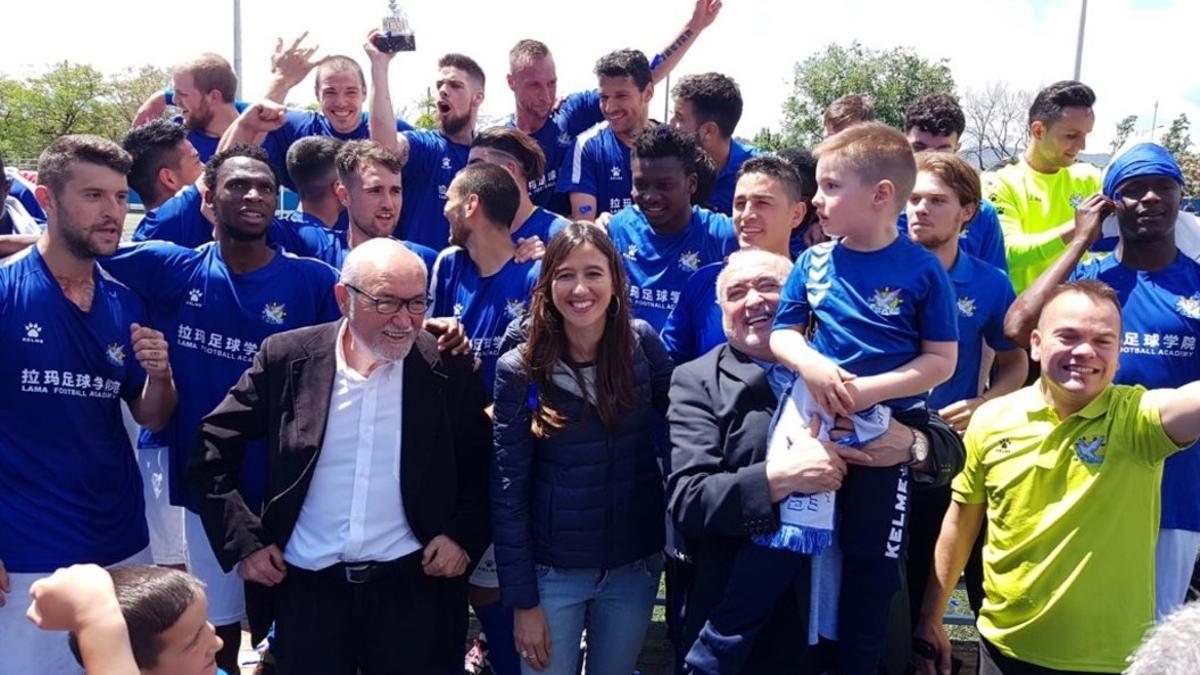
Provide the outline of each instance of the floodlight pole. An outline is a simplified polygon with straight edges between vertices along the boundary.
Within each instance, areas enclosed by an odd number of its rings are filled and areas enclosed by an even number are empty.
[[[1081,69],[1085,29],[1087,9],[1087,0],[1081,0],[1081,5],[1077,44],[1076,56],[1074,70],[1074,79],[1079,82],[1081,75]]]
[[[236,97],[238,100],[242,100],[242,51],[241,28],[241,0],[233,0],[233,66],[238,82]]]

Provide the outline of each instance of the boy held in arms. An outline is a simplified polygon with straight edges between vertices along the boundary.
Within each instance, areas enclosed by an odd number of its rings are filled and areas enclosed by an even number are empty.
[[[223,644],[207,617],[207,603],[203,585],[200,580],[182,571],[152,565],[125,565],[106,570],[96,565],[76,565],[57,570],[53,575],[35,582],[30,591],[33,600],[26,614],[31,622],[45,630],[69,630],[73,653],[89,675],[225,675],[217,668],[215,657]]]
[[[771,349],[781,364],[801,377],[826,426],[836,417],[877,420],[873,406],[887,405],[892,416],[908,426],[922,428],[929,424],[925,401],[930,389],[951,377],[958,356],[955,293],[946,272],[935,256],[896,231],[895,222],[913,187],[917,169],[905,135],[880,123],[861,123],[836,134],[816,147],[818,189],[813,201],[822,229],[836,239],[805,250],[785,283],[771,336]],[[885,643],[891,598],[900,585],[899,566],[907,536],[908,465],[871,466],[860,453],[849,451],[842,456],[853,465],[837,493],[830,549],[822,543],[802,545],[800,551],[815,554],[812,559],[815,619],[821,637],[837,640],[835,672],[875,673]],[[791,549],[760,545],[759,540],[742,548],[722,605],[705,627],[693,652],[708,645],[721,667],[713,672],[737,672],[738,653],[748,653],[754,637],[792,577],[806,568]],[[914,440],[913,463],[925,461],[929,448]],[[841,548],[840,583],[836,551]],[[789,496],[772,494],[772,500],[783,501]]]

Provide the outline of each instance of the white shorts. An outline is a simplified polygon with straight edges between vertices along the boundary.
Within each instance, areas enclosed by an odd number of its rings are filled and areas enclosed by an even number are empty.
[[[478,587],[487,588],[500,588],[494,549],[494,545],[490,545],[483,554],[479,563],[474,570],[469,580],[470,584]]]
[[[246,618],[244,591],[244,582],[234,569],[226,574],[222,569],[213,552],[199,516],[189,511],[185,511],[185,537],[190,544],[187,548],[188,556],[187,566],[189,572],[204,582],[208,602],[209,620],[216,627],[238,623]]]
[[[1161,621],[1184,604],[1188,588],[1200,549],[1200,533],[1176,529],[1160,529],[1156,546],[1156,620]]]
[[[183,565],[187,563],[186,539],[184,529],[184,508],[169,503],[169,448],[153,446],[137,448],[138,462],[142,477],[146,516],[150,545],[154,563],[158,565]]]
[[[53,572],[37,573],[9,573],[11,593],[5,595],[5,605],[0,608],[0,673],[8,674],[44,673],[58,675],[82,675],[83,669],[75,660],[69,649],[67,633],[60,631],[45,631],[38,628],[24,617],[31,602],[29,589],[36,580],[49,576]],[[151,564],[151,557],[148,548],[116,564]]]

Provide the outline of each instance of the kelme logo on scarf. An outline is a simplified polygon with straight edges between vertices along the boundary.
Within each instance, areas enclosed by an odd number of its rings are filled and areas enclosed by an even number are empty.
[[[1103,454],[1106,438],[1105,436],[1097,436],[1095,437],[1082,437],[1077,439],[1075,449],[1076,455],[1082,463],[1092,465],[1101,465],[1105,459]]]

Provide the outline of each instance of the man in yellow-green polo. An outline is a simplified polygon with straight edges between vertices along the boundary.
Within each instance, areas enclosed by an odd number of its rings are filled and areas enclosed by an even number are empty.
[[[1061,255],[1075,234],[1074,210],[1083,200],[1102,189],[1101,169],[1077,159],[1085,148],[1087,135],[1093,130],[1095,95],[1091,88],[1077,81],[1061,81],[1048,86],[1036,95],[1028,114],[1030,143],[1017,162],[983,175],[983,194],[995,207],[1002,231],[1010,279],[1018,295]]]
[[[1200,381],[1170,390],[1112,384],[1120,354],[1121,316],[1117,295],[1107,286],[1094,280],[1059,285],[1050,295],[1031,338],[1032,356],[1041,364],[1041,377],[1032,385],[982,405],[965,433],[966,464],[952,485],[953,501],[943,523],[917,634],[918,652],[933,656],[922,663],[925,674],[950,673],[950,644],[942,626],[942,615],[982,524],[987,523],[983,553],[985,599],[978,619],[981,675],[1120,673],[1154,619],[1154,550],[1159,518],[1159,484],[1164,459],[1200,437]]]

